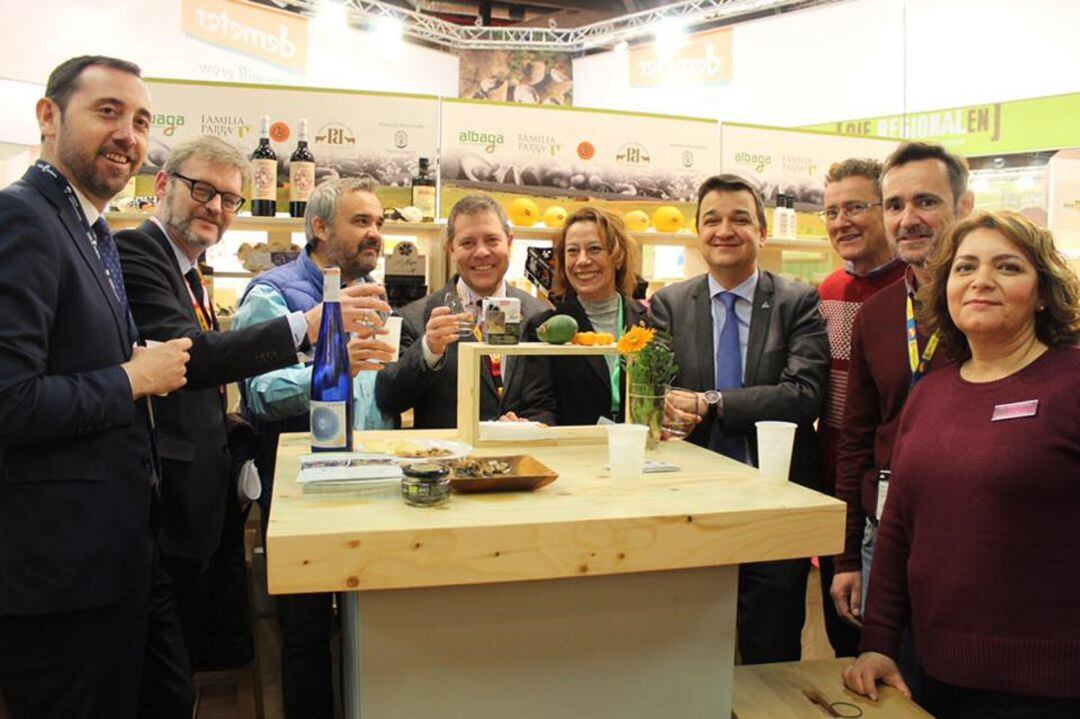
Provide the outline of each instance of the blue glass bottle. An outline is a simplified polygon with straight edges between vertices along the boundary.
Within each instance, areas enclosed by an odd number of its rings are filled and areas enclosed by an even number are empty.
[[[353,451],[352,427],[353,404],[349,357],[347,346],[348,338],[343,325],[340,303],[340,269],[331,266],[324,271],[323,311],[312,369],[310,396],[310,418],[312,451]]]

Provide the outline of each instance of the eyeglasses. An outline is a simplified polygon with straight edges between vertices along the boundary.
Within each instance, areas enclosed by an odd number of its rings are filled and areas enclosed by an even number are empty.
[[[881,206],[881,202],[866,203],[862,202],[850,202],[841,207],[830,207],[817,213],[823,220],[834,221],[842,215],[850,219],[856,218],[865,214],[870,208],[874,207]]]
[[[243,206],[246,201],[244,197],[230,192],[222,192],[209,183],[190,178],[177,173],[171,175],[188,185],[192,198],[198,202],[205,204],[211,202],[215,197],[220,195],[222,209],[227,212],[235,213]]]

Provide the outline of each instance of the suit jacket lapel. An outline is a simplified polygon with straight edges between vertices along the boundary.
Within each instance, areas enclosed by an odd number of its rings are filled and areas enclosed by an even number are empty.
[[[108,278],[104,273],[104,268],[87,235],[87,230],[83,225],[81,218],[61,191],[51,180],[43,176],[31,167],[23,178],[34,186],[57,208],[59,219],[71,237],[72,241],[91,274],[95,279],[104,297],[119,331],[119,338],[123,344],[130,345],[127,319],[124,315]],[[122,276],[116,281],[123,282]]]
[[[757,384],[757,374],[768,333],[773,306],[774,286],[771,275],[765,271],[761,271],[755,293],[750,324],[744,375],[744,386],[751,386]]]
[[[709,292],[707,276],[703,276],[691,293],[692,302],[691,307],[694,334],[691,340],[695,344],[698,376],[696,386],[711,388],[715,388],[715,359],[713,347],[713,339],[714,325],[712,314],[712,299]]]
[[[137,229],[159,244],[166,256],[174,277],[179,279],[179,285],[174,284],[174,291],[192,321],[198,326],[199,321],[188,286],[187,279],[183,274],[177,261],[172,242],[155,222],[148,220],[142,223]]]
[[[576,320],[581,332],[593,331],[594,329],[581,303],[575,296],[568,299],[560,308]],[[610,375],[605,359],[600,355],[589,355],[583,357],[596,379],[602,386],[610,388]]]

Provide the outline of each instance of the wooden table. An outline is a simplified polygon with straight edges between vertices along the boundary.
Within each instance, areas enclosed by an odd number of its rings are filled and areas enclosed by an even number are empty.
[[[842,549],[844,504],[793,484],[760,481],[757,470],[687,443],[665,443],[648,456],[678,464],[680,472],[651,474],[630,489],[612,486],[602,430],[595,428],[558,429],[558,443],[477,448],[480,455],[528,453],[558,472],[559,480],[538,492],[455,496],[443,507],[422,509],[405,506],[396,487],[347,498],[301,495],[295,482],[299,455],[308,451],[308,435],[282,435],[267,542],[271,593],[343,591],[346,716],[460,719],[604,717],[727,717],[730,710],[738,563],[838,553]],[[409,437],[455,437],[452,431],[408,432]],[[360,440],[404,435],[381,431],[356,436]]]
[[[841,678],[843,668],[854,661],[850,658],[734,667],[734,696],[732,709],[735,719],[822,719],[828,715],[824,709],[810,702],[802,690],[816,690],[828,703],[843,702],[857,706],[863,719],[933,719],[930,715],[893,687],[879,685],[877,702],[847,690]],[[835,711],[844,716],[854,716],[857,712],[850,706],[834,706]]]

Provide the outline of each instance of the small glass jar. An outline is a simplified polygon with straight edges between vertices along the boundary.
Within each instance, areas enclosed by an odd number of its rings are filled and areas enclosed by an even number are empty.
[[[449,477],[449,468],[443,465],[432,463],[423,463],[403,466],[402,495],[407,504],[420,507],[435,506],[446,502],[450,496],[451,484]]]

